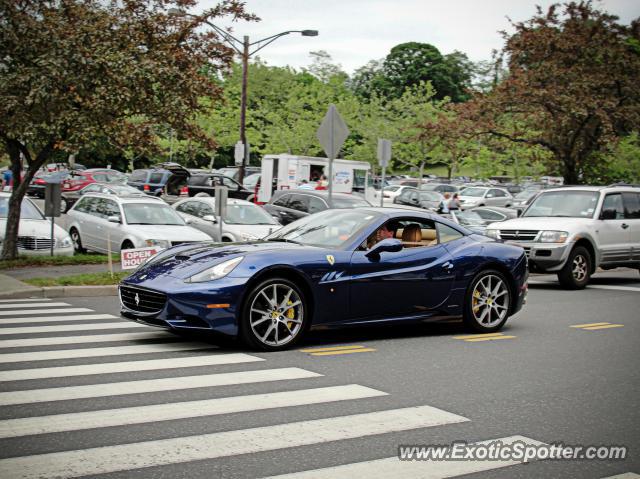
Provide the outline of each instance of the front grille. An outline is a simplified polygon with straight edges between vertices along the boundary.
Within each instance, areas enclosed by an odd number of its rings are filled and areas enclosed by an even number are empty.
[[[162,293],[150,291],[145,289],[135,287],[120,285],[119,290],[121,302],[127,309],[134,311],[147,314],[157,313],[163,310],[166,301],[166,295]]]
[[[51,249],[52,243],[55,244],[55,241],[50,238],[43,238],[28,236],[19,236],[17,242],[18,248],[28,250],[42,250]]]
[[[505,240],[528,241],[533,241],[537,236],[539,232],[538,230],[500,230],[499,233],[501,239]]]

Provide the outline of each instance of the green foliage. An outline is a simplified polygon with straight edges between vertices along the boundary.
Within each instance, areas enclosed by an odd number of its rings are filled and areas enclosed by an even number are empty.
[[[70,265],[95,264],[107,264],[109,256],[100,254],[77,254],[73,256],[24,256],[11,260],[4,260],[0,261],[0,270],[25,267],[55,266]],[[111,259],[116,262],[120,261],[119,255],[114,254]]]
[[[629,135],[623,137],[618,141],[609,145],[605,151],[595,154],[594,161],[590,162],[590,166],[585,172],[584,181],[597,184],[610,184],[616,182],[624,182],[634,184],[640,184],[640,136],[638,132],[634,132]]]
[[[52,278],[46,277],[25,279],[24,282],[31,285],[39,287],[66,286],[85,286],[108,285],[115,285],[128,276],[131,272],[117,272],[112,275],[107,272],[103,273],[89,273]]]

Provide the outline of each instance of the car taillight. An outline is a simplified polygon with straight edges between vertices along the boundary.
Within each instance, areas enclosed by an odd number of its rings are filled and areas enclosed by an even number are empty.
[[[150,191],[150,186],[147,184],[145,184],[143,188],[144,191],[146,192]]]
[[[36,179],[34,182],[35,184],[42,185],[46,184],[46,181],[42,179]]]
[[[187,197],[189,192],[188,187],[186,185],[182,187],[180,191],[180,196],[183,197]]]

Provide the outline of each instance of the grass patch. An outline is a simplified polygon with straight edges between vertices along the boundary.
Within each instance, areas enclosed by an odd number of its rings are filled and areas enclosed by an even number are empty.
[[[131,273],[127,272],[115,272],[112,278],[110,273],[106,272],[104,273],[94,273],[73,275],[54,278],[34,278],[23,280],[24,282],[37,287],[64,286],[77,286],[100,285],[108,285],[117,284]]]
[[[94,264],[106,264],[109,256],[100,254],[77,254],[73,256],[22,256],[14,260],[4,260],[0,261],[0,269],[6,269],[37,266],[54,266],[71,265]],[[114,262],[119,262],[120,258],[118,254],[113,254],[112,258]]]

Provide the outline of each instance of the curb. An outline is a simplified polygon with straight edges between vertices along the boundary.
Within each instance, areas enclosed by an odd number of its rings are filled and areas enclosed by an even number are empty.
[[[104,296],[117,296],[118,292],[118,285],[101,285],[99,286],[60,286],[22,289],[5,292],[0,293],[0,299],[46,298],[77,297]]]

